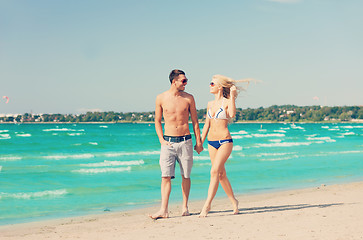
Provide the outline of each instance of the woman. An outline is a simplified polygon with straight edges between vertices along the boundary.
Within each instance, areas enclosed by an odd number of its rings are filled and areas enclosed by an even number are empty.
[[[235,197],[230,183],[226,175],[225,164],[232,151],[233,145],[233,141],[230,133],[228,129],[228,125],[229,119],[234,118],[236,111],[236,107],[235,100],[237,96],[237,87],[234,85],[238,82],[245,82],[249,83],[250,80],[241,80],[237,81],[222,75],[214,75],[210,84],[210,92],[215,95],[215,100],[208,103],[207,110],[207,115],[204,127],[202,133],[202,143],[204,143],[208,133],[208,149],[212,165],[210,175],[210,182],[207,199],[201,212],[199,217],[206,217],[211,208],[211,204],[220,183],[233,205],[233,214],[239,214],[238,201]]]

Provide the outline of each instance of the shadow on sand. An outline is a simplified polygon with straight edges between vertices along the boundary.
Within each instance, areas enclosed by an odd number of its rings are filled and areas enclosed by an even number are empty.
[[[238,215],[245,214],[253,214],[260,213],[273,212],[277,212],[293,210],[297,210],[311,208],[325,208],[335,206],[343,205],[343,203],[333,203],[329,204],[303,204],[291,205],[271,206],[258,207],[248,208],[239,208],[239,212],[240,211]],[[209,214],[218,213],[230,213],[233,211],[231,210],[223,210],[221,211],[210,211]]]

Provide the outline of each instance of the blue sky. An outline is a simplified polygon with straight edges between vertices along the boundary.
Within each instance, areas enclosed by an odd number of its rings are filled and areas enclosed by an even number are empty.
[[[213,0],[159,1],[122,1],[66,0],[60,1],[38,0],[0,0],[0,96],[8,96],[11,100],[6,104],[3,98],[0,103],[0,113],[77,113],[94,110],[123,112],[138,111],[154,111],[155,96],[171,87],[167,76],[172,69],[177,68],[184,70],[189,80],[186,90],[194,95],[198,109],[204,108],[213,97],[209,92],[209,83],[213,74],[222,74],[236,79],[253,77],[264,82],[251,85],[247,92],[241,94],[237,102],[238,107],[247,108],[265,107],[284,104],[341,106],[363,104],[363,29],[362,0],[255,0],[217,1]]]

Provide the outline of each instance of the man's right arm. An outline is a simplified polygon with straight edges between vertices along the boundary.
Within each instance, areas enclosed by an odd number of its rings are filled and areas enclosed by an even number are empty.
[[[163,135],[162,122],[161,124],[162,118],[162,111],[163,113],[161,97],[159,94],[156,99],[155,116],[155,129],[159,139],[160,144],[165,144],[166,141],[164,140]]]

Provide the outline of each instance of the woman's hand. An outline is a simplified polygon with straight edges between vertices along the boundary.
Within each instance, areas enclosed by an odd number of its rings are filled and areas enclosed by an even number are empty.
[[[230,96],[232,100],[236,100],[235,99],[237,96],[237,90],[236,86],[232,86],[230,89]]]

